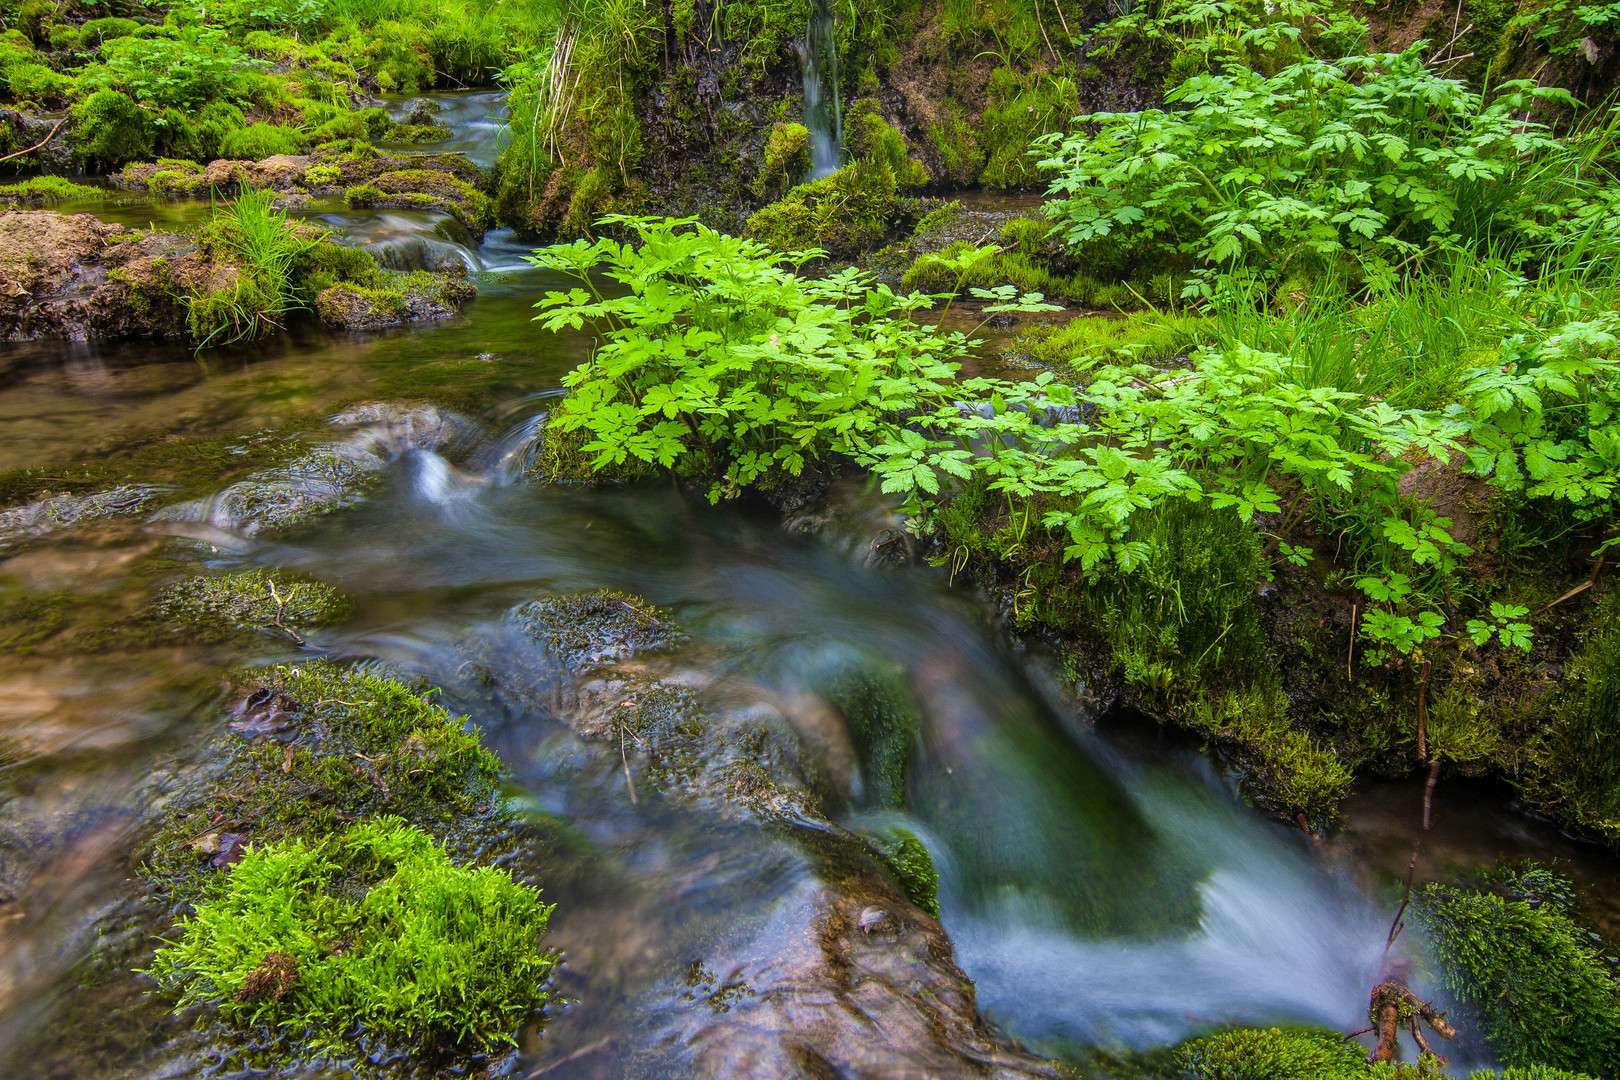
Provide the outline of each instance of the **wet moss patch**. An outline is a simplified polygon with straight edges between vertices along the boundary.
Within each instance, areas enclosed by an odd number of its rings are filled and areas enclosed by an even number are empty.
[[[1596,937],[1576,921],[1572,886],[1543,868],[1515,868],[1488,878],[1476,889],[1434,883],[1418,893],[1416,911],[1428,930],[1449,989],[1476,1015],[1478,1026],[1501,1056],[1515,1066],[1545,1065],[1603,1075],[1620,1061],[1620,976],[1615,959],[1599,946]]]
[[[895,826],[880,831],[875,846],[882,861],[894,877],[908,899],[921,910],[937,919],[939,915],[938,895],[939,877],[928,849],[914,833],[901,827]]]
[[[521,605],[510,614],[511,622],[533,640],[544,643],[561,665],[571,672],[582,672],[589,668],[676,646],[685,641],[687,636],[641,599],[608,589],[593,592],[545,598]]]
[[[183,900],[197,899],[214,887],[211,871],[229,863],[244,846],[293,838],[320,839],[355,821],[389,813],[439,834],[495,814],[495,787],[502,770],[499,761],[482,747],[477,732],[432,702],[432,693],[372,672],[318,662],[280,667],[244,681],[232,713],[222,760],[200,784],[178,795],[153,845],[146,872],[160,890]]]
[[[278,634],[301,642],[300,632],[341,621],[352,609],[348,600],[330,585],[276,571],[254,570],[219,576],[196,576],[175,582],[162,588],[152,603],[151,617],[168,630],[204,640],[219,640],[245,632]]]
[[[518,1025],[547,1002],[546,980],[556,960],[538,948],[551,911],[536,891],[497,869],[457,867],[431,836],[396,817],[386,817],[316,840],[289,839],[251,848],[232,869],[220,896],[204,903],[177,927],[180,941],[158,953],[150,972],[166,991],[178,994],[181,1006],[211,1004],[227,1022],[278,1025],[322,1046],[358,1024],[374,1034],[419,1044],[511,1044]]]

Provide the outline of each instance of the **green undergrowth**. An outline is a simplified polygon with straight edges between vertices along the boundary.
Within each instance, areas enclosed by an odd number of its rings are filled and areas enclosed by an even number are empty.
[[[204,902],[175,928],[180,940],[156,954],[150,973],[166,993],[178,994],[180,1006],[211,1004],[228,1023],[274,1025],[317,1046],[344,1050],[343,1038],[358,1025],[370,1034],[427,1046],[512,1044],[514,1031],[549,1000],[545,985],[555,960],[537,948],[552,909],[540,901],[538,892],[497,869],[458,867],[432,837],[397,817],[385,816],[312,841],[290,839],[252,847],[231,870],[218,896]]]
[[[1533,866],[1507,869],[1488,878],[1479,888],[1431,884],[1418,893],[1415,910],[1427,929],[1449,989],[1471,1012],[1496,1053],[1515,1066],[1542,1065],[1609,1076],[1620,1057],[1620,971],[1616,961],[1578,921],[1572,885],[1549,871]]]
[[[1620,591],[1611,587],[1584,628],[1585,642],[1567,668],[1568,681],[1563,691],[1553,698],[1544,724],[1534,739],[1532,765],[1526,780],[1526,793],[1539,804],[1565,815],[1578,826],[1614,843],[1620,840]]]
[[[140,18],[106,17],[82,5],[30,6],[28,19],[9,18],[0,49],[0,96],[25,111],[66,106],[69,117],[67,144],[81,163],[105,168],[165,156],[205,161],[220,157],[264,158],[339,138],[389,136],[415,142],[438,137],[424,126],[394,125],[381,110],[365,104],[370,95],[493,85],[501,71],[552,43],[571,5],[557,0],[456,0],[443,4],[414,0],[280,0],[199,4],[186,1],[142,9]]]

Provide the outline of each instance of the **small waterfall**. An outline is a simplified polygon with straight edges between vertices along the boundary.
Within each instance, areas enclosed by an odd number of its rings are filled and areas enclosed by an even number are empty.
[[[831,175],[840,167],[843,142],[838,56],[834,17],[829,0],[810,0],[810,20],[806,44],[802,51],[805,123],[810,132],[813,180]]]

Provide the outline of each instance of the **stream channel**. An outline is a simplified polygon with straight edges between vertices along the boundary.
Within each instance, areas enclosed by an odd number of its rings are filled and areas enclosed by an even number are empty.
[[[583,335],[548,335],[530,322],[534,300],[566,284],[522,263],[523,245],[497,230],[479,247],[443,214],[357,211],[316,203],[296,209],[402,269],[462,260],[480,293],[456,320],[373,336],[332,335],[302,324],[264,345],[201,353],[161,344],[18,343],[0,346],[0,471],[146,456],[154,485],[225,484],[267,446],[333,441],[325,418],[361,401],[424,401],[465,418],[474,433],[448,449],[399,448],[364,501],[275,539],[191,520],[115,519],[0,547],[0,601],[58,606],[63,613],[44,639],[0,654],[0,878],[18,885],[0,904],[0,1057],[8,1077],[233,1075],[157,1036],[92,1039],[76,979],[130,881],[124,854],[141,828],[144,778],[219,730],[222,675],[236,665],[286,662],[300,651],[269,636],[245,643],[102,642],[96,621],[138,609],[162,582],[201,570],[283,567],[333,584],[355,601],[352,616],[309,642],[337,658],[369,658],[450,683],[471,639],[499,642],[511,606],[547,595],[612,587],[669,609],[691,637],[679,659],[737,694],[780,702],[812,698],[824,672],[850,656],[905,671],[924,718],[903,813],[874,811],[835,731],[822,765],[845,796],[835,818],[856,829],[897,818],[926,842],[940,874],[941,922],[990,1022],[1036,1050],[1074,1060],[1089,1045],[1116,1050],[1174,1042],[1221,1023],[1362,1026],[1420,813],[1421,784],[1363,784],[1342,831],[1324,842],[1255,814],[1200,751],[1143,721],[1099,719],[1062,691],[1046,660],[999,634],[986,600],[934,568],[871,569],[862,562],[863,540],[895,522],[892,508],[854,482],[835,490],[839,523],[812,533],[784,531],[780,514],[683,497],[663,485],[590,491],[524,483],[521,465],[562,377],[589,349]],[[529,820],[565,823],[571,842],[533,857],[555,913],[547,943],[565,954],[557,988],[574,1002],[553,1012],[543,1037],[527,1033],[514,1076],[609,1078],[691,1027],[670,1005],[699,970],[741,994],[767,984],[818,870],[800,848],[771,833],[720,825],[648,798],[632,802],[621,774],[569,769],[570,735],[546,712],[451,697],[511,769],[506,793]],[[1620,871],[1612,860],[1506,808],[1502,791],[1443,783],[1421,876],[1528,855],[1553,862],[1600,898],[1620,897]],[[208,205],[118,197],[78,208],[136,227],[194,224]],[[1418,992],[1443,999],[1413,928],[1396,945],[1414,959]],[[1451,1050],[1456,1071],[1492,1062],[1466,1035]],[[49,1030],[65,1031],[51,1054],[30,1049]],[[462,148],[489,156],[490,124]],[[703,1023],[727,1023],[723,1009],[705,1007]]]

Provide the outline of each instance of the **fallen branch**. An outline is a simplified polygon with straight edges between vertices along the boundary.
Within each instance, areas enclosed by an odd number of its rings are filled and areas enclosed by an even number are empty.
[[[41,148],[51,141],[66,121],[68,117],[64,115],[51,130],[43,140],[31,147],[0,157],[0,162],[23,156]]]

